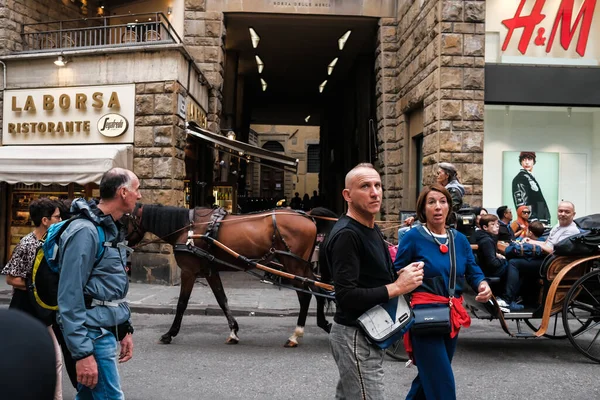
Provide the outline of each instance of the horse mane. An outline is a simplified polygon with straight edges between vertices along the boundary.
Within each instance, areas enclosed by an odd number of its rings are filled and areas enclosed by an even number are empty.
[[[331,210],[327,208],[323,207],[317,207],[310,210],[309,215],[314,216],[320,216],[334,218],[339,218],[339,216]]]
[[[171,235],[185,226],[189,225],[189,209],[157,204],[155,205],[143,205],[142,224],[142,229],[151,232],[160,238],[163,239]]]
[[[325,220],[318,218],[314,218],[317,228],[317,234],[327,234],[331,231],[336,221]],[[327,208],[323,207],[317,207],[312,209],[307,213],[311,216],[315,217],[339,218],[337,214]]]

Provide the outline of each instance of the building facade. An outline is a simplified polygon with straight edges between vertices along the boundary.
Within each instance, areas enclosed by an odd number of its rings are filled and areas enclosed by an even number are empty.
[[[381,219],[397,220],[402,210],[414,210],[421,186],[434,181],[438,162],[449,161],[457,166],[468,204],[496,207],[511,200],[511,179],[519,170],[518,157],[521,151],[535,151],[539,160],[534,172],[550,206],[575,193],[583,214],[595,212],[595,151],[599,148],[597,94],[592,90],[597,74],[597,29],[595,0],[451,0],[391,1],[350,0],[296,1],[164,0],[133,2],[118,0],[107,2],[43,0],[13,0],[0,7],[0,50],[3,63],[2,152],[31,160],[35,149],[63,156],[63,165],[74,161],[72,146],[100,146],[109,150],[104,167],[115,165],[129,167],[140,177],[145,202],[182,206],[205,206],[210,196],[234,213],[250,198],[286,197],[318,190],[332,210],[345,211],[341,193],[345,173],[358,162],[372,162],[382,174],[384,195]],[[0,243],[7,244],[0,253],[3,262],[23,231],[28,192],[62,197],[95,196],[98,171],[59,179],[31,179],[43,172],[39,168],[15,177],[0,173]],[[169,245],[153,244],[133,254],[131,275],[135,280],[170,284],[178,281],[178,271]],[[309,150],[318,145],[318,173],[309,172]],[[536,24],[520,18],[543,6],[544,19]],[[24,132],[24,124],[36,123],[36,133]],[[112,132],[101,132],[107,114]],[[307,137],[293,143],[296,128]],[[78,133],[68,124],[82,120]],[[194,132],[185,129],[188,122],[198,124]],[[120,109],[110,98],[117,91]],[[102,93],[102,106],[93,101]]]

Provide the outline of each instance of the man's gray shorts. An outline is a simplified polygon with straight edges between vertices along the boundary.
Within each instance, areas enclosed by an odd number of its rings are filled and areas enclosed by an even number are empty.
[[[350,400],[359,399],[365,400],[369,399],[380,400],[384,398],[384,386],[383,379],[384,375],[383,364],[384,351],[368,343],[362,332],[359,328],[341,325],[334,322],[329,337],[332,354],[339,370],[340,376],[336,390],[336,399],[346,399]]]

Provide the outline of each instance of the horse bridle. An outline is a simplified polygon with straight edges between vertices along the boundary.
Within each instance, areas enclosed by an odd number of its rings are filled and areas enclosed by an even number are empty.
[[[133,230],[133,232],[139,235],[140,237],[140,243],[144,236],[144,233],[141,227],[141,218],[138,224],[137,216],[137,212],[141,207],[140,203],[136,203],[136,204],[132,213],[125,214],[127,218],[128,224],[132,224]],[[133,247],[137,247],[137,244],[136,246]]]

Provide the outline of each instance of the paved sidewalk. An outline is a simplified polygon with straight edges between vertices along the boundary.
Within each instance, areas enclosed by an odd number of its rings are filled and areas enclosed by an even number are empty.
[[[223,284],[230,308],[235,316],[243,316],[252,314],[258,316],[290,316],[297,315],[299,311],[299,305],[295,291],[288,289],[279,288],[273,285],[261,283],[259,279],[248,274],[240,272],[225,272],[221,274]],[[139,313],[162,314],[175,314],[180,286],[167,286],[136,283],[131,283],[128,296],[130,306],[133,312]],[[204,315],[222,315],[222,312],[210,288],[204,279],[197,279],[185,314]],[[5,281],[3,274],[0,278],[0,304],[9,304],[12,294],[12,289]],[[308,314],[314,315],[316,303],[313,297]]]

